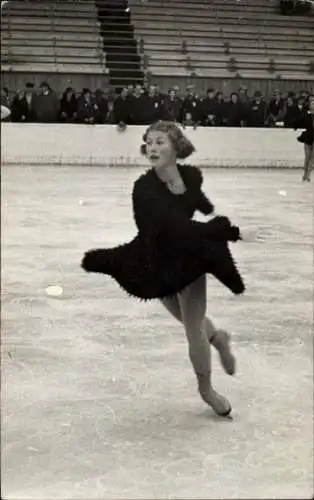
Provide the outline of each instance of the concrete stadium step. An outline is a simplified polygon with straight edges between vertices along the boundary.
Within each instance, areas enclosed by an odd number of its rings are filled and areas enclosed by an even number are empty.
[[[143,3],[138,0],[129,0],[129,6],[132,8],[136,8],[155,7],[160,9],[171,8],[200,10],[204,10],[209,7],[229,10],[246,9],[246,10],[257,9],[269,12],[276,12],[278,8],[278,4],[277,0],[266,0],[263,2],[257,2],[245,0],[241,0],[241,2],[234,0],[230,1],[212,0],[208,4],[199,0],[171,0],[166,3],[162,0],[149,0],[149,5]]]
[[[21,10],[34,11],[34,12],[39,10],[44,11],[49,11],[53,10],[61,13],[65,12],[72,11],[82,12],[88,15],[91,11],[95,11],[94,2],[84,2],[68,1],[65,3],[47,0],[39,2],[15,0],[4,7],[3,12],[10,11],[14,12]]]
[[[303,72],[309,74],[309,61],[304,61],[300,62],[297,60],[293,61],[285,62],[279,62],[275,61],[275,71],[277,72],[288,68]],[[217,59],[209,61],[199,60],[195,59],[191,59],[189,64],[191,67],[196,69],[204,67],[204,68],[221,67],[229,69],[228,66],[229,65],[228,61],[221,60]],[[252,59],[239,62],[241,61],[236,60],[237,66],[237,71],[242,72],[240,71],[246,68],[253,68],[251,69],[262,67],[268,71],[269,65],[269,61],[256,61]],[[156,66],[174,66],[175,64],[172,60],[164,60],[157,58],[149,57],[149,68]],[[188,68],[187,62],[179,61],[177,64],[181,66],[183,65]]]
[[[209,31],[213,32],[228,31],[232,33],[238,32],[250,33],[255,34],[257,30],[257,26],[251,26],[246,24],[241,26],[233,21],[229,24],[220,25],[210,20],[203,19],[202,22],[195,23],[191,20],[184,22],[178,18],[172,21],[169,20],[161,22],[153,22],[142,19],[135,22],[135,30],[139,32],[143,30],[147,31],[154,30],[174,31],[177,30],[182,32],[190,32],[192,31],[196,33]],[[258,26],[258,30],[262,32],[283,37],[283,36],[287,37],[287,29],[283,26],[278,26],[275,34],[273,29],[268,22],[266,26]],[[289,30],[289,37],[296,33],[300,36],[305,36],[310,37],[310,40],[313,44],[313,31],[308,29],[300,29],[299,27],[294,29]]]
[[[291,44],[291,42],[283,40],[277,41],[274,45],[272,42],[266,41],[253,40],[251,38],[227,40],[214,36],[205,40],[193,38],[186,40],[187,48],[188,52],[193,51],[217,51],[223,49],[224,51],[224,45],[227,41],[230,46],[230,50],[233,49],[235,50],[244,48],[258,50],[263,50],[264,48],[281,51],[305,50],[309,46],[306,44]],[[160,37],[146,35],[143,39],[144,43],[144,48],[148,50],[152,49],[157,50],[182,50],[182,44],[183,40],[176,36]]]
[[[150,0],[148,4],[139,4],[129,0],[129,4],[131,8],[131,13],[136,12],[137,13],[145,11],[149,16],[152,12],[155,16],[157,11],[161,12],[164,11],[178,15],[181,12],[186,12],[192,15],[196,12],[209,12],[218,10],[221,12],[232,12],[233,14],[246,12],[263,13],[270,13],[276,16],[276,14],[272,6],[267,8],[257,5],[253,5],[248,8],[244,2],[237,2],[237,6],[225,5],[222,2],[218,3],[200,3],[196,6],[190,2],[169,2],[166,7],[162,2],[154,1]]]
[[[288,55],[299,56],[314,57],[314,49],[312,50],[307,49],[305,44],[303,47],[286,47],[285,49],[281,49],[263,44],[247,47],[243,44],[236,46],[232,43],[230,46],[230,50],[228,57],[238,54],[249,55],[260,55],[269,56],[273,55],[280,56],[284,56]],[[144,50],[145,54],[156,53],[163,53],[166,58],[171,53],[182,54],[182,44],[177,43],[172,45],[153,44],[144,42]],[[204,53],[220,54],[225,55],[225,48],[223,43],[220,42],[213,46],[204,45],[200,46],[191,45],[187,44],[187,51],[186,56],[192,56]]]
[[[163,66],[157,66],[151,69],[152,77],[156,76],[173,77],[191,77],[191,72],[181,67],[174,67],[174,68]],[[232,78],[232,74],[224,68],[204,68],[195,70],[196,77],[211,79],[214,78],[223,78],[228,79]],[[256,69],[252,70],[244,70],[238,71],[242,79],[259,79],[268,80],[270,79],[270,75],[268,71],[261,69]],[[290,71],[282,71],[281,74],[282,79],[293,80],[308,80],[308,74],[289,70]],[[276,77],[273,77],[274,82],[277,82]]]
[[[69,48],[53,47],[41,46],[39,47],[33,46],[31,52],[31,56],[57,56],[77,57],[86,58],[94,58],[99,59],[100,53],[103,52],[96,49],[76,49],[75,47]],[[22,46],[11,46],[3,45],[1,50],[2,54],[8,53],[12,54],[21,55],[28,55],[30,51],[30,46],[26,45]]]
[[[25,39],[22,43],[21,39],[17,39],[13,37],[7,38],[2,35],[1,38],[1,45],[9,47],[19,47],[23,46],[33,49],[31,50],[38,48],[38,44],[44,47],[51,47],[63,49],[92,50],[102,50],[102,45],[101,41],[95,43],[95,42],[84,41],[80,40],[76,42],[74,39],[74,41],[46,40],[44,37],[40,40],[27,40]]]
[[[300,61],[296,60],[284,61],[275,61],[275,66],[277,73],[280,69],[291,68],[305,72],[308,72],[309,66],[309,61]],[[206,67],[210,68],[217,67],[228,67],[228,61],[222,59],[216,58],[211,60],[194,59],[190,61],[192,66],[196,68]],[[238,70],[240,73],[241,69],[262,67],[266,69],[269,67],[269,60],[256,59],[242,59],[241,61],[237,60]],[[187,62],[181,60],[176,62],[170,59],[165,60],[164,58],[151,56],[149,58],[149,67],[151,68],[155,66],[172,66],[176,65],[183,66],[187,66]]]
[[[208,53],[198,54],[194,54],[194,58],[190,55],[186,56],[174,54],[165,54],[161,52],[153,52],[149,54],[149,61],[164,61],[166,56],[167,62],[178,61],[187,61],[189,57],[191,61],[196,62],[200,62],[211,63],[216,61],[220,61],[225,64],[229,62],[230,56],[223,54],[214,54]],[[265,56],[257,55],[254,57],[247,55],[239,55],[236,59],[238,64],[250,63],[255,64],[269,64],[269,57]],[[308,65],[310,60],[304,58],[300,59],[299,57],[286,57],[282,58],[276,57],[274,59],[277,64],[293,64]]]
[[[9,18],[4,16],[2,19],[1,26],[12,25],[19,25],[19,24],[35,26],[40,25],[45,25],[50,26],[54,24],[66,26],[87,28],[98,29],[99,25],[99,21],[92,19],[69,18],[57,17],[50,18],[40,17],[41,18],[33,17],[13,16]]]
[[[222,23],[227,20],[231,20],[235,21],[240,18],[250,24],[259,24],[262,22],[275,26],[288,27],[300,26],[299,18],[297,19],[293,16],[275,16],[271,14],[243,10],[225,11],[218,8],[216,9],[211,8],[209,5],[205,4],[205,9],[197,11],[193,10],[193,11],[182,9],[176,11],[168,7],[163,10],[153,9],[149,6],[144,8],[132,8],[131,13],[131,17],[133,21],[142,20],[156,20],[158,23],[179,18],[183,22],[193,22],[204,21],[205,14],[210,19],[217,19]],[[311,28],[313,25],[313,20],[309,17],[304,17],[302,21],[302,26]]]
[[[98,41],[102,41],[101,37],[96,32],[92,31],[89,33],[80,33],[79,39],[76,33],[60,33],[57,31],[49,31],[44,33],[44,41],[48,40],[50,44],[54,40],[66,43],[97,43]],[[40,41],[41,43],[43,40],[43,35],[41,31],[17,31],[15,30],[10,32],[3,30],[1,32],[1,39],[15,40],[19,40],[22,42],[26,40]]]
[[[108,70],[105,68],[95,64],[62,64],[53,62],[49,63],[41,63],[34,61],[30,63],[15,63],[14,65],[10,64],[1,64],[1,72],[10,72],[14,71],[15,73],[22,72],[36,73],[43,72],[49,73],[76,74],[87,74],[91,75],[96,74],[108,74]]]
[[[219,32],[195,34],[193,37],[189,32],[187,37],[177,31],[166,34],[165,35],[147,30],[141,30],[141,33],[135,32],[139,41],[143,39],[145,43],[152,43],[164,45],[178,44],[182,44],[183,41],[186,41],[187,45],[196,47],[212,45],[220,45],[227,42],[236,46],[256,46],[262,44],[271,44],[275,47],[289,47],[289,49],[294,46],[299,42],[299,45],[308,41],[309,37],[305,37],[305,42],[301,41],[297,34],[293,37],[293,41],[291,42],[290,36],[289,39],[280,36],[262,33],[259,31],[255,32],[255,38],[252,33],[232,33],[223,31]]]
[[[14,23],[5,26],[2,22],[1,30],[8,32],[26,32],[34,33],[35,31],[39,33],[49,33],[56,34],[56,25],[58,33],[62,32],[66,32],[68,35],[72,34],[77,37],[78,31],[81,33],[93,33],[98,32],[98,28],[92,28],[88,26],[77,26],[73,24],[68,25],[58,24],[47,24],[29,25],[22,22]]]
[[[94,66],[101,66],[100,60],[96,60],[95,58],[85,57],[79,57],[55,56],[42,55],[30,56],[18,54],[10,54],[2,53],[1,56],[2,61],[6,61],[12,65],[26,63],[34,62],[35,64],[40,63],[51,63],[79,65],[81,64],[85,65]]]
[[[282,41],[287,38],[287,33],[284,29],[281,34],[277,29],[275,33],[272,28],[265,28],[257,30],[256,28],[246,27],[238,31],[234,25],[226,25],[222,28],[216,25],[209,25],[204,27],[194,26],[183,27],[179,22],[175,25],[171,24],[171,29],[166,26],[160,27],[153,23],[143,23],[143,25],[137,25],[135,28],[135,32],[138,37],[153,36],[157,37],[158,36],[168,38],[170,30],[172,35],[180,38],[189,41],[189,37],[195,39],[200,37],[204,40],[216,37],[217,38],[225,37],[232,41],[232,38],[241,39],[256,37],[257,40],[260,37],[266,38],[270,40],[274,40]],[[304,42],[312,43],[313,39],[312,33],[308,31],[304,33],[297,30],[290,30],[288,38]]]
[[[298,63],[296,60],[295,62],[285,63],[279,63],[275,62],[275,73],[282,73],[282,71],[286,71],[290,70],[307,74],[309,75],[309,64],[305,63]],[[269,63],[260,61],[250,60],[252,61],[247,60],[237,64],[237,69],[234,73],[238,72],[240,73],[248,69],[252,70],[259,69],[264,69],[268,72]],[[227,62],[212,61],[209,66],[208,61],[193,61],[192,66],[196,68],[197,70],[202,68],[221,67],[228,67]],[[234,72],[230,72],[231,75]]]
[[[39,8],[31,10],[21,8],[8,11],[3,10],[3,18],[7,18],[10,19],[14,17],[37,18],[63,18],[61,19],[67,18],[74,19],[78,18],[90,20],[95,20],[95,13],[92,11],[83,12],[79,11],[60,11],[53,9],[45,9]]]

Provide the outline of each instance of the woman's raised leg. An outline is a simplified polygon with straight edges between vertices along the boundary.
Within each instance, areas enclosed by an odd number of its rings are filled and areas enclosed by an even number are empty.
[[[216,328],[211,320],[206,316],[202,326],[205,330],[205,332],[209,341],[217,350],[219,354],[221,363],[226,373],[233,376],[235,372],[236,362],[235,358],[232,353],[230,347],[230,335],[224,330]],[[175,318],[182,323],[181,311],[178,296],[173,296],[162,299],[161,302],[164,306],[172,315]]]

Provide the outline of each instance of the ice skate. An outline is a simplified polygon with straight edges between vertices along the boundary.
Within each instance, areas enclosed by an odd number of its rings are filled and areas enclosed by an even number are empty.
[[[212,387],[210,379],[210,375],[197,374],[198,384],[200,394],[205,403],[212,407],[216,414],[220,416],[227,416],[231,413],[232,409],[231,405],[227,399],[216,392]]]
[[[224,330],[217,330],[216,332],[210,340],[211,344],[215,347],[219,354],[221,363],[226,373],[230,375],[234,375],[236,370],[236,360],[230,349],[230,335]]]

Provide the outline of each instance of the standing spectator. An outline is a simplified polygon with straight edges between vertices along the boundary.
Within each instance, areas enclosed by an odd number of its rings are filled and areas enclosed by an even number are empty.
[[[25,122],[26,120],[28,109],[27,104],[23,90],[17,90],[14,97],[12,101],[11,110],[11,121],[14,122]]]
[[[58,121],[60,108],[60,104],[59,100],[46,81],[43,81],[40,86],[40,94],[36,95],[33,106],[35,114],[38,122],[43,123],[53,123]]]
[[[135,89],[133,84],[129,84],[127,87],[128,92],[128,96],[133,96]]]
[[[146,74],[145,76],[144,74],[143,81],[143,88],[144,94],[148,94],[149,90],[149,79]]]
[[[165,116],[164,100],[161,94],[156,92],[156,85],[149,85],[148,95],[144,95],[143,103],[147,110],[147,117],[148,125],[164,118]]]
[[[304,109],[308,111],[309,109],[309,93],[306,91],[301,91],[299,95],[298,101],[298,105],[300,108]]]
[[[113,95],[109,95],[111,96],[108,96],[108,114],[107,123],[111,124],[114,123],[114,99],[115,99]]]
[[[105,95],[104,91],[101,89],[97,89],[95,92],[94,108],[95,110],[95,123],[99,124],[103,124],[108,123],[109,108],[108,104],[108,100]]]
[[[189,86],[187,89],[187,95],[182,104],[181,113],[181,122],[185,125],[193,126],[195,127],[201,123],[201,104],[196,94],[193,90],[193,86]]]
[[[239,100],[242,106],[243,124],[244,127],[247,126],[247,115],[249,110],[250,104],[250,98],[248,94],[248,90],[247,87],[242,85],[238,90],[238,92]]]
[[[162,103],[163,106],[164,104],[165,98],[167,97],[166,94],[165,94],[161,92],[158,84],[156,84],[154,85],[155,89],[155,95],[158,101]]]
[[[25,86],[25,90],[24,97],[26,109],[24,110],[26,111],[25,120],[27,122],[36,122],[37,120],[35,105],[36,95],[34,85],[32,82],[27,82]]]
[[[128,88],[124,87],[121,91],[120,95],[115,99],[113,106],[113,122],[120,125],[122,127],[125,125],[130,123],[130,100],[128,97]]]
[[[297,119],[299,115],[299,110],[297,106],[295,101],[292,96],[288,96],[286,104],[284,110],[283,115],[283,119],[285,128],[293,128],[294,124],[294,123]]]
[[[273,94],[273,96],[269,103],[267,110],[267,114],[266,119],[267,124],[272,127],[276,124],[277,121],[281,121],[283,117],[285,104],[280,91],[279,90],[275,90]]]
[[[181,115],[182,101],[177,97],[175,89],[169,89],[168,96],[166,96],[164,103],[166,119],[170,121],[179,122]]]
[[[266,119],[266,106],[264,101],[263,101],[261,92],[257,90],[254,94],[253,102],[249,105],[247,117],[247,125],[250,127],[264,127]]]
[[[77,113],[77,101],[74,89],[71,87],[67,87],[61,98],[60,103],[60,121],[65,122],[72,122],[76,119]]]
[[[137,125],[150,125],[152,118],[152,110],[151,105],[152,101],[148,100],[148,96],[144,94],[141,84],[136,84],[134,94],[128,97],[130,104],[130,120],[132,124]]]
[[[92,124],[94,123],[95,114],[94,103],[93,103],[91,90],[87,88],[83,88],[82,92],[78,99],[77,104],[77,120],[79,123]]]
[[[218,91],[216,95],[215,102],[216,100],[215,111],[215,126],[225,126],[227,122],[227,118],[226,114],[227,112],[227,108],[223,93],[219,91]]]
[[[226,125],[229,127],[239,127],[243,126],[244,121],[243,112],[243,107],[239,100],[239,97],[237,93],[233,92],[230,97],[230,101],[226,104]]]
[[[215,89],[211,88],[210,87],[207,91],[207,95],[203,100],[202,98],[201,102],[202,124],[205,126],[215,126],[216,122],[216,108]]]
[[[240,88],[238,90],[239,101],[242,103],[249,105],[250,103],[250,98],[248,94],[248,90],[246,86],[240,86]]]

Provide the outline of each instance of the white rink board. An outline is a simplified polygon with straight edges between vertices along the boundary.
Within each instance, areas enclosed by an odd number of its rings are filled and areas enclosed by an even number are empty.
[[[140,153],[140,146],[146,127],[140,126],[130,126],[123,132],[118,132],[116,126],[108,125],[89,126],[85,125],[51,124],[28,124],[2,123],[1,128],[1,159],[3,164],[32,165],[63,165],[144,166],[148,163]],[[303,146],[296,139],[300,132],[287,129],[273,129],[209,128],[199,127],[196,131],[188,127],[185,132],[196,147],[196,152],[186,161],[199,166],[214,167],[230,167],[299,168],[303,167]]]

